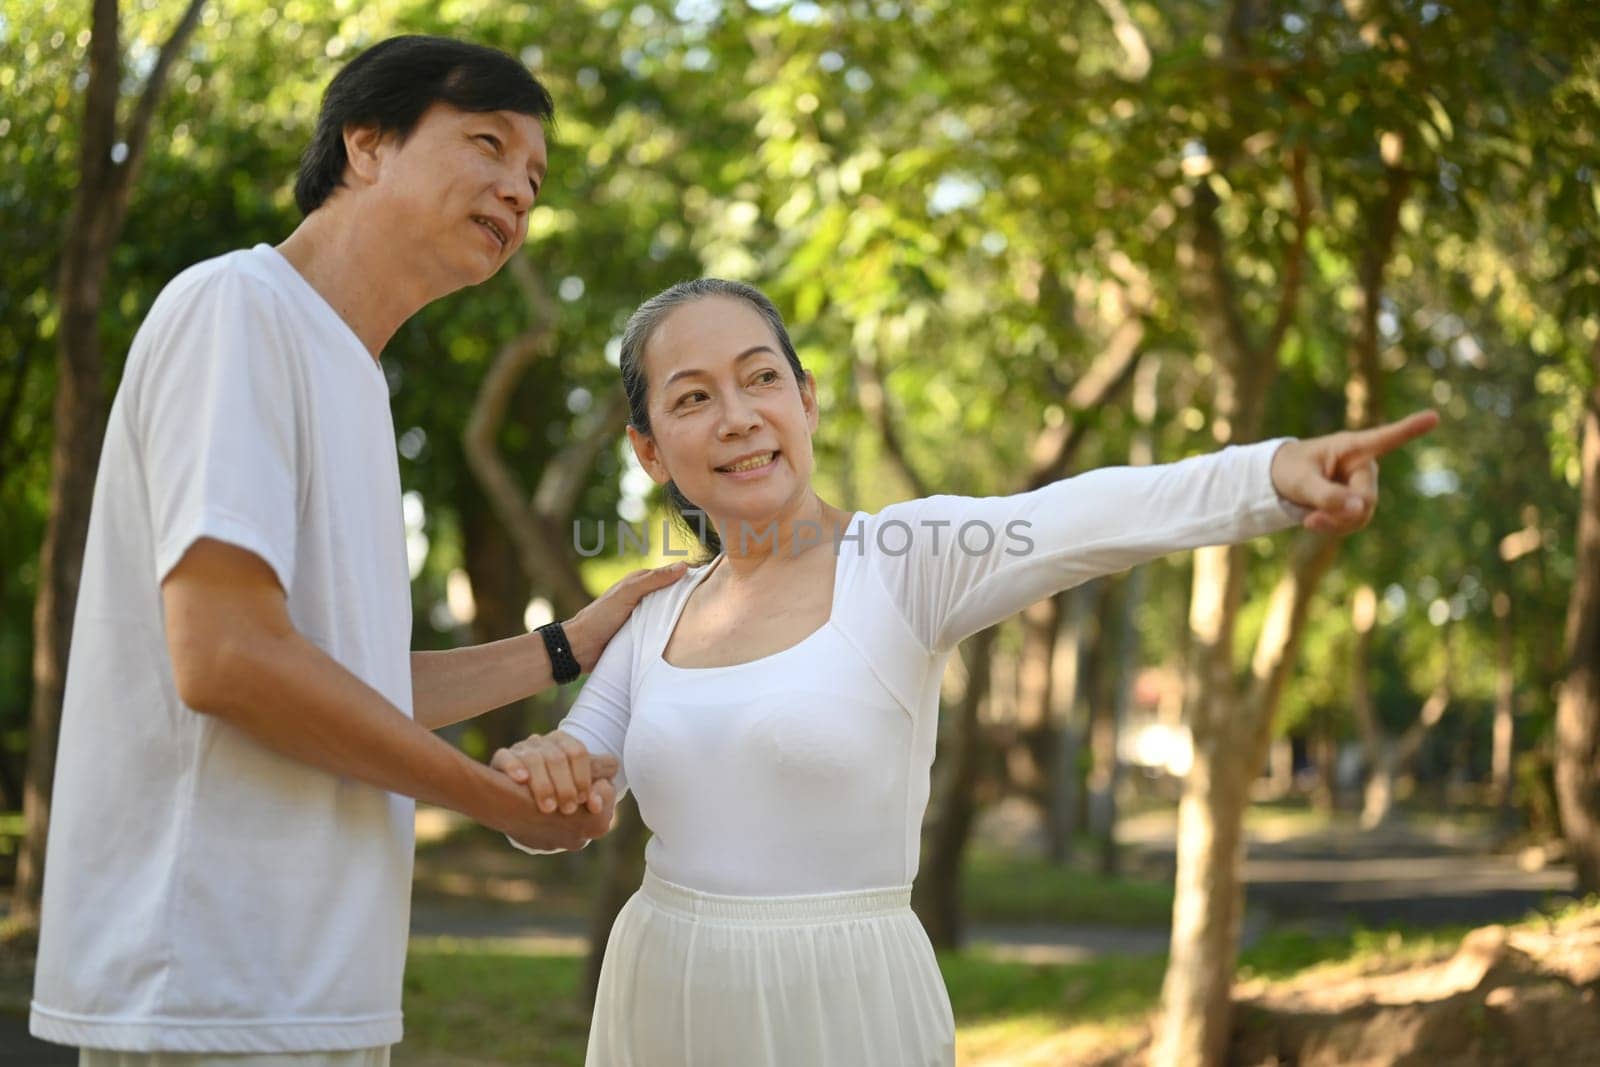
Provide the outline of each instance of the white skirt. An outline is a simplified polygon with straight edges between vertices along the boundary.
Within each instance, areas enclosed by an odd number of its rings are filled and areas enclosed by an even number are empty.
[[[954,1064],[954,1023],[949,1001],[928,937],[909,907],[910,887],[808,896],[752,897],[705,894],[663,881],[647,871],[641,888],[620,911],[606,946],[587,1052],[587,1067],[944,1067]]]

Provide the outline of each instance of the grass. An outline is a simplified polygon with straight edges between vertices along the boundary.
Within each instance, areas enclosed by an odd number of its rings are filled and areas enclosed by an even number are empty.
[[[969,858],[963,871],[963,899],[969,918],[979,922],[1023,922],[1161,927],[1169,923],[1173,905],[1172,881],[1125,877],[1109,878],[1068,866],[1053,865],[1043,860],[978,851]]]
[[[469,1060],[571,1067],[582,1065],[590,1015],[579,994],[584,962],[582,956],[527,953],[448,938],[414,938],[411,943],[404,985],[405,1041],[395,1054],[398,1062],[460,1058]]]
[[[503,947],[446,938],[418,938],[412,940],[405,983],[406,1039],[396,1052],[395,1063],[513,1063],[541,1067],[573,1067],[582,1063],[589,1017],[578,993],[585,960],[579,956],[530,953],[509,943]],[[942,953],[939,959],[957,1020],[963,1057],[1004,1046],[1033,1043],[1070,1027],[1121,1027],[1136,1023],[1155,1001],[1164,965],[1159,958],[1112,958],[1077,964],[1032,964],[1001,961],[980,952]]]
[[[396,1067],[484,1067],[491,1064],[572,1067],[582,1063],[589,1016],[579,993],[584,959],[529,943],[416,938],[412,942],[405,984],[406,1040],[395,1052]],[[1083,963],[1031,963],[999,958],[986,949],[939,953],[939,964],[949,992],[958,1027],[958,1058],[963,1064],[1023,1067],[1096,1062],[1136,1048],[1147,1036],[1146,1019],[1157,1005],[1166,960],[1158,956],[1110,956]],[[1456,949],[1467,928],[1411,930],[1395,928],[1318,935],[1291,929],[1272,931],[1240,956],[1239,980],[1280,980],[1329,966],[1391,967],[1446,957]],[[1528,919],[1549,925],[1600,906],[1599,897]]]
[[[517,1063],[541,1067],[581,1065],[589,1015],[578,994],[584,962],[580,956],[544,954],[514,945],[420,937],[412,942],[406,980],[406,1042],[396,1051],[396,1065]],[[1143,1021],[1156,1006],[1165,966],[1163,957],[1108,957],[1081,963],[1028,963],[997,959],[984,950],[940,954],[939,961],[957,1019],[960,1062],[1006,1064],[1078,1062],[1136,1045],[1143,1037]],[[1336,936],[1316,936],[1294,931],[1272,932],[1241,956],[1239,978],[1286,978],[1312,967],[1380,958],[1395,963],[1445,954],[1458,940],[1462,931],[1359,930]]]

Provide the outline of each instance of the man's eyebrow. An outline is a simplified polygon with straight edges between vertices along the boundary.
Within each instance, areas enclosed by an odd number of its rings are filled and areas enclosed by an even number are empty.
[[[734,362],[739,362],[758,354],[763,353],[775,356],[778,354],[769,346],[763,343],[751,347],[743,351],[736,356]],[[662,385],[665,387],[682,378],[693,376],[704,376],[708,373],[698,368],[686,368],[673,372]]]

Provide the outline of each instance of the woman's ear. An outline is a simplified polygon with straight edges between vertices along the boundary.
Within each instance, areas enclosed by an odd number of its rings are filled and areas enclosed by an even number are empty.
[[[801,386],[802,401],[806,416],[809,429],[814,432],[818,428],[820,414],[817,398],[815,376],[809,369],[804,375],[804,380]]]
[[[656,484],[665,484],[672,479],[660,457],[653,436],[640,431],[630,424],[626,429],[629,441],[640,464]]]
[[[354,125],[350,124],[344,127],[343,136],[348,168],[357,178],[369,185],[376,182],[380,167],[385,138],[375,124]]]

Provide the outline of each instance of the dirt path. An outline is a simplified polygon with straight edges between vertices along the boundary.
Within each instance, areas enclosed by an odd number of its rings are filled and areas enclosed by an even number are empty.
[[[1537,870],[1520,855],[1495,853],[1489,832],[1439,820],[1398,821],[1385,829],[1368,832],[1344,822],[1308,830],[1302,817],[1274,819],[1269,815],[1252,820],[1245,871],[1247,908],[1269,923],[1289,921],[1327,930],[1356,924],[1369,927],[1478,925],[1519,920],[1551,898],[1573,892],[1573,873],[1563,865],[1544,865]],[[1130,820],[1122,832],[1136,863],[1148,871],[1170,873],[1174,865],[1175,817],[1161,813]]]

